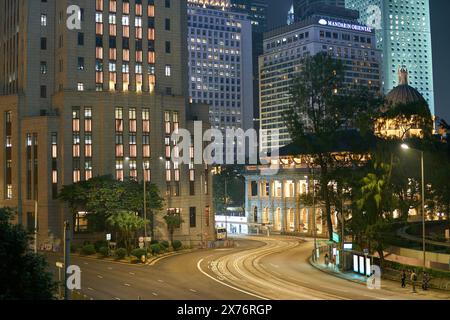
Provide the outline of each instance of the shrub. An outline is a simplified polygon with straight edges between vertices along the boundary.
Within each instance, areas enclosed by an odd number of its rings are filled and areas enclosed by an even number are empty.
[[[172,244],[174,250],[176,251],[181,249],[182,247],[182,242],[178,240],[174,240]]]
[[[117,259],[121,260],[125,258],[127,254],[127,252],[125,248],[119,248],[115,251],[115,255]]]
[[[108,257],[109,255],[109,248],[105,246],[101,247],[100,247],[98,251],[99,254],[103,257]]]
[[[146,256],[147,254],[147,253],[146,249],[136,248],[138,249],[134,249],[131,253],[131,255],[135,257],[140,260],[142,256]]]
[[[151,250],[151,251],[153,255],[158,255],[162,250],[161,245],[159,244],[154,244],[150,246]]]
[[[165,240],[161,241],[160,242],[160,246],[161,246],[163,250],[167,250],[170,246],[169,242]]]
[[[87,244],[83,246],[81,252],[84,255],[92,255],[96,253],[95,246],[90,244]]]
[[[99,252],[100,248],[104,247],[108,247],[108,242],[105,240],[98,240],[100,241],[96,241],[94,245],[97,252]]]
[[[151,240],[150,245],[157,244],[160,242],[157,240]]]

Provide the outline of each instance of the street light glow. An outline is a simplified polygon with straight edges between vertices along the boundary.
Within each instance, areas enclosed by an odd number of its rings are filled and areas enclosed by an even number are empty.
[[[402,143],[401,148],[405,150],[409,150],[410,148],[407,144],[403,144]]]

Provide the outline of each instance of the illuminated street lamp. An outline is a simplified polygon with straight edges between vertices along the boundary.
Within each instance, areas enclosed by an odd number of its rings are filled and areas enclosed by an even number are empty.
[[[426,254],[425,233],[425,196],[424,175],[424,154],[422,150],[415,149],[404,143],[400,146],[404,151],[413,150],[419,152],[421,157],[421,188],[422,193],[421,200],[422,222],[422,234],[423,254],[423,268],[425,271],[426,265]]]

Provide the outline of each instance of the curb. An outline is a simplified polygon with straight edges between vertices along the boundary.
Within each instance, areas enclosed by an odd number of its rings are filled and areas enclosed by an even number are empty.
[[[168,253],[158,256],[152,258],[147,260],[147,261],[144,265],[148,266],[152,266],[154,265],[161,260],[171,257],[194,252],[197,249],[187,249],[189,250],[184,250],[177,252],[172,252]]]
[[[362,281],[350,279],[344,276],[339,273],[335,272],[330,272],[318,266],[313,262],[312,263],[312,258],[311,256],[308,260],[309,264],[318,270],[324,273],[340,278],[346,280],[350,282],[357,283],[363,285],[367,284],[366,283],[365,281]]]

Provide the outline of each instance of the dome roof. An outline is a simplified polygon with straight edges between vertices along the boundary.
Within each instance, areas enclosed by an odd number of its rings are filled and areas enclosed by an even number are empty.
[[[408,85],[408,71],[403,66],[399,71],[399,85],[392,90],[386,97],[387,101],[392,105],[402,104],[406,104],[419,102],[427,104],[424,98],[419,92],[419,91],[412,87]]]

